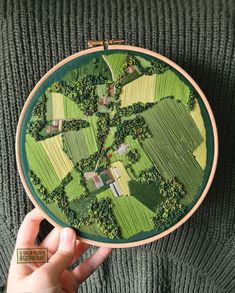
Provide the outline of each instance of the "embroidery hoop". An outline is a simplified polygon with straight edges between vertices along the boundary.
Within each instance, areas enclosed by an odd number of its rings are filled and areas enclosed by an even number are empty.
[[[85,55],[104,50],[124,50],[143,53],[161,60],[168,64],[176,70],[187,79],[197,92],[204,104],[208,113],[213,133],[213,139],[214,147],[213,160],[209,177],[205,186],[198,200],[186,215],[178,222],[173,226],[161,233],[151,237],[142,240],[120,243],[102,242],[89,239],[77,235],[77,239],[92,245],[116,248],[123,248],[132,247],[149,243],[157,240],[169,234],[178,228],[189,219],[198,208],[204,199],[212,183],[216,169],[218,157],[218,136],[215,119],[208,101],[200,88],[187,72],[186,72],[178,65],[169,59],[157,53],[143,48],[127,45],[110,45],[111,41],[102,42],[98,41],[98,45],[94,47],[76,53],[66,58],[57,64],[46,73],[39,81],[29,95],[23,108],[18,123],[16,135],[16,157],[17,165],[20,177],[27,194],[34,205],[39,208],[47,220],[55,227],[60,229],[63,227],[53,220],[35,198],[29,187],[24,174],[22,165],[21,146],[21,130],[26,112],[35,94],[43,83],[47,80],[50,75],[67,63],[75,59]]]

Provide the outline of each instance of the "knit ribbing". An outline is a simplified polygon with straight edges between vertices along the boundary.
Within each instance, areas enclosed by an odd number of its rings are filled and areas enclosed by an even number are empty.
[[[93,274],[81,287],[81,292],[102,292],[106,293],[115,292],[191,292],[235,292],[235,284],[234,226],[235,220],[235,156],[234,152],[235,132],[235,92],[234,1],[210,0],[203,1],[171,0],[110,0],[69,0],[47,1],[0,0],[0,157],[0,267],[1,271],[0,288],[6,282],[8,267],[18,229],[25,215],[32,207],[24,191],[17,172],[14,147],[17,122],[25,100],[36,83],[51,67],[64,58],[86,48],[88,39],[124,39],[126,44],[141,46],[160,53],[170,58],[190,73],[205,93],[213,109],[218,126],[220,145],[220,157],[214,182],[204,202],[190,220],[172,234],[156,242],[135,248],[114,250],[108,261]],[[52,227],[44,223],[40,232],[41,240]],[[82,257],[80,261],[93,252],[93,248]]]

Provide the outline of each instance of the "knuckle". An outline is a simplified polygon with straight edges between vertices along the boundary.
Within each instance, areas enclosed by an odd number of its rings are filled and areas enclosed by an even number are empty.
[[[72,258],[72,252],[70,251],[60,249],[60,250],[57,251],[57,254],[64,258],[68,259],[68,260]]]

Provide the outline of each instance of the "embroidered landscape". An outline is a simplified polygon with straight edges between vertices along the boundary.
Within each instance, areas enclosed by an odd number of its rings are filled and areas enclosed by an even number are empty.
[[[62,79],[53,83],[40,98],[33,110],[32,115],[27,127],[26,142],[26,151],[29,168],[29,177],[38,195],[48,208],[66,223],[90,235],[106,237],[112,239],[128,239],[144,231],[154,230],[158,233],[164,231],[179,221],[188,210],[188,206],[193,202],[203,179],[203,175],[206,164],[206,133],[204,124],[196,94],[176,71],[160,60],[152,57],[147,59],[140,55],[131,53],[115,53],[109,52],[88,61],[79,67],[68,72]]]

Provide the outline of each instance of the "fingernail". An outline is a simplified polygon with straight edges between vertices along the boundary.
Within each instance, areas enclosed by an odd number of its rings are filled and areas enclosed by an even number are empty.
[[[60,239],[59,249],[61,250],[70,251],[68,252],[73,251],[75,244],[76,237],[75,236],[75,232],[70,228],[64,228],[62,231]]]

